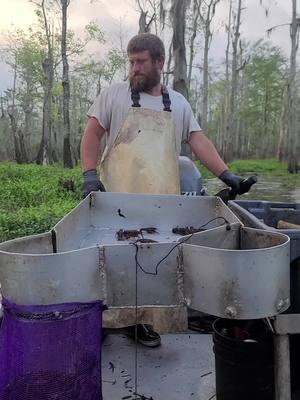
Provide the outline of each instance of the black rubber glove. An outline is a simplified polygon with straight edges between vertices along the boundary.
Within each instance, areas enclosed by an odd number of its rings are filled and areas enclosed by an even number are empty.
[[[83,187],[83,198],[85,198],[90,192],[94,191],[98,191],[105,192],[105,188],[103,184],[100,180],[97,174],[96,169],[90,169],[92,170],[85,171],[83,174],[83,180],[84,178]]]
[[[232,173],[228,170],[225,170],[219,177],[219,179],[223,181],[226,185],[230,187],[234,193],[239,194],[245,193],[244,192],[242,188],[242,183],[244,180],[245,179],[241,177]]]

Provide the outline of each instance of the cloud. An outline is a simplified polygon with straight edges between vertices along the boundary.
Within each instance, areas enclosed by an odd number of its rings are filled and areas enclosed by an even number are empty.
[[[97,22],[102,28],[106,35],[107,39],[114,42],[119,41],[120,32],[121,30],[123,36],[129,37],[136,33],[138,29],[138,14],[133,0],[124,0],[121,2],[118,0],[111,0],[107,1],[95,0],[91,5],[87,0],[87,4],[83,11],[82,0],[73,0],[70,5],[69,14],[70,28],[79,34],[82,34],[84,29],[88,22],[92,20]]]
[[[272,41],[274,45],[281,47],[285,53],[289,52],[290,44],[289,30],[288,27],[281,27],[275,30],[269,38],[267,34],[267,31],[270,27],[282,24],[287,23],[291,20],[291,6],[290,2],[280,2],[280,5],[275,5],[275,2],[270,0],[269,1],[265,0],[264,4],[270,5],[267,18],[265,8],[261,6],[258,0],[244,0],[241,21],[241,27],[240,31],[242,39],[253,43],[262,38],[266,40]],[[224,23],[228,24],[228,12],[229,2],[222,2],[217,5],[215,28],[216,32],[214,38],[211,48],[212,53],[215,53],[215,56],[219,57],[220,51],[224,54],[227,40]]]
[[[137,33],[139,15],[136,0],[94,0],[91,4],[90,0],[71,0],[68,12],[68,24],[70,29],[74,30],[77,35],[82,35],[85,27],[89,21],[94,20],[101,26],[106,36],[107,46],[94,45],[88,48],[94,53],[103,54],[108,45],[119,46],[121,39],[125,48],[129,38]],[[264,9],[259,4],[259,0],[244,0],[243,4],[245,8],[243,11],[241,33],[243,38],[253,42],[263,37],[267,40],[266,30],[273,26],[289,22],[291,18],[291,1],[281,1],[270,7],[268,19],[266,18]],[[12,0],[8,1],[2,1],[0,19],[0,27],[7,30],[12,24],[23,29],[34,24],[36,20],[34,12],[35,6],[27,0]],[[215,33],[211,47],[210,56],[215,62],[220,63],[224,57],[226,42],[226,36],[224,25],[228,17],[228,1],[222,0],[217,7],[215,26]],[[270,39],[274,44],[280,46],[288,54],[290,50],[290,40],[288,27],[282,27],[273,32]],[[0,63],[0,91],[9,86],[11,81],[7,67]],[[275,4],[273,0],[263,0],[267,4]]]
[[[0,23],[1,28],[8,28],[12,25],[17,26],[23,28],[30,26],[35,20],[34,8],[35,6],[27,0],[26,1],[22,0],[9,0],[11,1],[6,1],[1,4]]]

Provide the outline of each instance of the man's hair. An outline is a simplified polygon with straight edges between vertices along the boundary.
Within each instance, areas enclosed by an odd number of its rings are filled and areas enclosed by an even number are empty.
[[[128,55],[148,50],[153,61],[161,58],[165,58],[165,50],[164,45],[160,38],[154,34],[148,33],[142,33],[133,37],[129,42],[127,48],[127,53]]]

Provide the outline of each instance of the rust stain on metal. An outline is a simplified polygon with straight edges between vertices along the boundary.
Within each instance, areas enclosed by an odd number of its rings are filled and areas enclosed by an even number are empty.
[[[232,314],[227,316],[234,319],[238,319],[241,314],[243,310],[243,307],[240,301],[240,297],[239,292],[240,292],[239,287],[237,282],[233,280],[228,281],[224,280],[220,289],[220,295],[219,299],[220,303],[220,309],[225,314],[227,309],[228,311],[232,309]]]
[[[125,230],[121,229],[116,232],[116,237],[118,241],[123,241],[131,239],[137,239],[138,242],[145,243],[157,243],[157,241],[150,239],[145,238],[143,232],[145,232],[148,234],[153,234],[158,233],[157,228],[153,227],[145,227],[147,228],[142,228],[138,230]]]
[[[135,242],[144,243],[157,243],[159,242],[148,238],[141,238],[143,239],[139,239]]]
[[[172,232],[175,234],[183,235],[182,236],[191,234],[201,232],[206,230],[202,228],[195,228],[192,226],[188,227],[188,226],[186,227],[176,227],[172,229]]]

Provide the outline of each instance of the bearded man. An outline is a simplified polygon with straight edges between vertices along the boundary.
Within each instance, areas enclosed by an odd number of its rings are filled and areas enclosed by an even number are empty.
[[[102,91],[88,111],[88,121],[81,145],[81,158],[84,174],[84,197],[92,191],[104,191],[165,194],[180,194],[178,158],[180,154],[182,142],[188,143],[196,156],[212,173],[223,181],[237,193],[239,193],[242,178],[231,173],[214,146],[201,129],[193,114],[190,104],[181,94],[161,84],[161,77],[165,59],[165,51],[163,43],[156,35],[145,33],[134,36],[128,43],[127,50],[129,61],[129,81],[113,84]],[[147,346],[154,347],[160,345],[160,336],[148,325],[139,324],[137,331],[138,341]],[[96,170],[100,149],[100,143],[104,137],[106,145],[100,163],[100,181]]]

